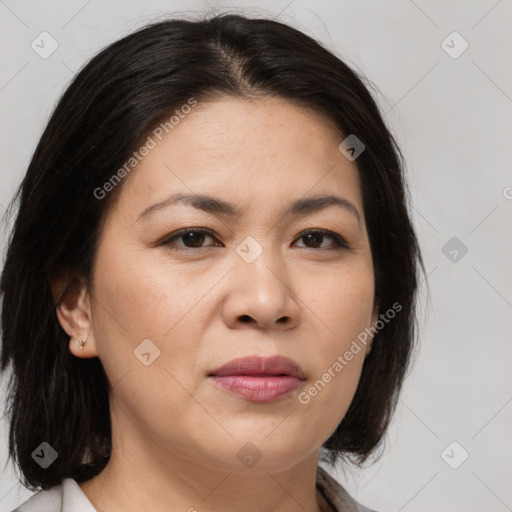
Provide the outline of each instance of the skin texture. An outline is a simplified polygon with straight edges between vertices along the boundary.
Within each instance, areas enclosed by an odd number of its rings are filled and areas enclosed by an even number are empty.
[[[337,149],[344,137],[327,118],[277,98],[251,100],[226,98],[199,104],[152,149],[127,178],[118,201],[105,220],[93,272],[92,289],[82,288],[68,295],[57,308],[58,319],[70,338],[69,350],[77,357],[99,357],[112,386],[110,397],[113,432],[112,458],[100,475],[79,485],[98,510],[232,512],[329,510],[314,488],[319,449],[344,417],[355,392],[369,343],[305,406],[297,400],[298,393],[312,386],[349,348],[355,337],[379,318],[374,306],[374,277],[357,167]],[[214,386],[207,373],[238,356],[277,354],[292,358],[304,369],[307,379],[299,389],[275,402],[253,403]],[[209,214],[182,203],[163,209],[137,222],[141,211],[177,192],[210,195],[236,204],[243,212],[237,217]],[[294,200],[322,194],[338,194],[353,203],[361,217],[361,226],[351,211],[335,206],[291,218],[283,217],[283,209]],[[194,244],[180,237],[167,246],[158,244],[175,231],[185,228],[209,228],[215,237],[197,235]],[[161,354],[147,367],[133,353],[144,339],[151,339]],[[311,241],[299,234],[309,228],[327,229],[343,237],[351,249],[338,248],[330,235]],[[235,249],[248,237],[255,238],[264,252],[250,264]],[[242,464],[237,454],[247,442],[252,442],[262,456],[252,468]],[[76,343],[77,339],[88,340],[82,352]]]

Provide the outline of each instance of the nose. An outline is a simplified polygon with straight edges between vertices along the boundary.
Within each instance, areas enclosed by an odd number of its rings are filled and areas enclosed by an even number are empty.
[[[234,329],[247,327],[262,329],[276,329],[287,330],[295,327],[299,324],[301,310],[299,306],[300,300],[294,291],[289,272],[284,261],[280,258],[270,249],[266,249],[254,262],[248,263],[241,258],[235,258],[234,267],[229,274],[228,295],[224,304],[223,313],[224,321],[227,326]]]

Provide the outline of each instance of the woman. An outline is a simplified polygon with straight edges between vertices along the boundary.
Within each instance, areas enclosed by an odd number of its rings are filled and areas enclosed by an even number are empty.
[[[20,200],[1,280],[3,334],[1,370],[11,364],[9,453],[21,471],[22,485],[39,492],[15,510],[112,511],[152,510],[225,511],[366,511],[318,463],[363,462],[381,446],[414,346],[417,273],[424,266],[407,208],[406,186],[400,151],[362,80],[338,58],[302,32],[272,20],[223,15],[204,21],[170,20],[152,24],[110,45],[93,58],[77,75],[60,100],[42,136],[14,202]]]

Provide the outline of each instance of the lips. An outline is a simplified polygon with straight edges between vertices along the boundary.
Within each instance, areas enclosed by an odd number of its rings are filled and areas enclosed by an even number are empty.
[[[301,386],[305,380],[305,374],[299,365],[289,358],[281,356],[274,356],[265,358],[257,356],[248,357],[235,359],[209,373],[210,381],[218,388],[251,402],[275,402],[287,397]]]
[[[305,380],[305,374],[299,365],[291,359],[283,356],[262,357],[258,356],[249,356],[235,359],[219,367],[208,374],[210,376],[222,377],[233,376],[270,377],[284,376],[291,377],[301,380]]]

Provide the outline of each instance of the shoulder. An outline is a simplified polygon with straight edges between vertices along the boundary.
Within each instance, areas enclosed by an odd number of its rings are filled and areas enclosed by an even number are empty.
[[[316,483],[321,491],[337,512],[378,512],[359,503],[353,498],[349,494],[336,479],[333,478],[325,469],[320,466],[317,467]]]
[[[31,497],[11,512],[96,512],[94,508],[75,480],[71,478],[66,478],[60,484],[45,490],[40,491]]]
[[[62,510],[62,491],[63,483],[48,489],[39,491],[11,512],[33,512],[37,511],[44,512],[56,512]]]

